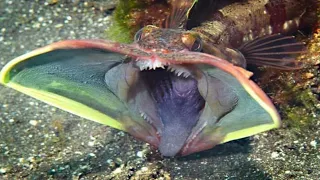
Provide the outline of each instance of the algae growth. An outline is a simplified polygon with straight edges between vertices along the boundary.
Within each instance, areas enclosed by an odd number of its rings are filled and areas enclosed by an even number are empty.
[[[155,25],[159,26],[165,19],[168,14],[169,10],[169,6],[165,0],[120,0],[113,14],[113,23],[106,31],[108,39],[124,43],[129,43],[133,41],[133,37],[136,32],[141,28],[147,25]]]

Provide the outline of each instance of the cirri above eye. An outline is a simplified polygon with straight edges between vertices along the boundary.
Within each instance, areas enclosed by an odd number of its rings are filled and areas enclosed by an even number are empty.
[[[134,37],[134,41],[138,41],[149,35],[154,29],[158,29],[158,27],[151,25],[147,25],[149,26],[146,26],[137,31]]]
[[[185,45],[190,51],[194,51],[198,52],[202,50],[202,41],[199,35],[197,34],[188,32],[188,33],[183,34],[182,37],[182,41]]]
[[[134,41],[139,41],[141,38],[143,31],[144,28],[141,28],[141,29],[137,31],[134,37]]]

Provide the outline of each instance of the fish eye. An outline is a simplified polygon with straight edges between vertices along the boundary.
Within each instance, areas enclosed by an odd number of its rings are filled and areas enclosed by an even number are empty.
[[[202,41],[200,37],[197,37],[194,42],[191,48],[191,52],[192,51],[200,52],[202,49]]]
[[[202,41],[199,35],[194,33],[187,33],[182,35],[182,41],[189,50],[192,51],[198,52],[202,50]]]

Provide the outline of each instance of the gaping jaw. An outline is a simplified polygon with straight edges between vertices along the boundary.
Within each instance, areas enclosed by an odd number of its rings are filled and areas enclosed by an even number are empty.
[[[141,140],[159,148],[164,156],[184,155],[208,149],[218,144],[253,135],[280,126],[279,117],[272,103],[261,89],[249,79],[250,73],[223,60],[207,54],[190,52],[164,53],[155,54],[139,49],[135,44],[130,45],[98,40],[69,40],[55,43],[18,57],[8,63],[2,70],[0,74],[0,83],[76,115],[125,131]],[[164,69],[156,68],[164,65]],[[142,68],[139,64],[145,64]],[[123,60],[127,57],[129,61]]]
[[[160,68],[145,70],[140,70],[134,62],[117,66],[114,70],[110,70],[106,75],[106,82],[116,93],[122,91],[118,93],[121,98],[129,104],[131,108],[140,113],[145,120],[156,130],[159,139],[159,143],[152,143],[159,147],[161,154],[165,156],[175,156],[181,152],[185,152],[189,153],[188,146],[202,130],[209,121],[213,119],[217,121],[224,115],[235,107],[238,99],[235,93],[227,87],[224,83],[217,79],[209,78],[196,66],[185,66],[173,65]],[[108,81],[112,77],[119,77],[120,82],[127,82],[124,84],[113,84]]]

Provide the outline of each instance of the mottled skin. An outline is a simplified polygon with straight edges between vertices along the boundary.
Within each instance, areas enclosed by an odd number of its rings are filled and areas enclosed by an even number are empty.
[[[317,4],[315,0],[249,0],[246,2],[232,3],[212,13],[212,15],[208,15],[209,18],[198,27],[192,28],[192,31],[198,32],[203,40],[205,42],[211,45],[228,47],[233,48],[238,48],[244,43],[265,35],[275,34],[277,33],[286,34],[294,32],[298,29],[302,28],[306,26],[310,26],[315,22],[316,18],[314,17]]]
[[[149,50],[154,52],[167,53],[181,51],[184,49],[192,51],[192,46],[200,44],[202,52],[214,55],[233,63],[234,64],[245,68],[247,64],[245,57],[238,50],[243,44],[264,36],[280,33],[286,35],[296,31],[307,26],[312,26],[316,18],[312,18],[315,16],[314,6],[316,5],[315,0],[299,0],[295,1],[291,0],[249,0],[229,4],[218,10],[213,12],[200,26],[195,27],[188,31],[181,29],[167,29],[160,29],[153,26],[147,26],[141,30],[142,38],[138,43],[140,48]],[[182,17],[177,17],[176,21],[185,21]],[[176,23],[170,23],[177,28]],[[173,21],[172,16],[169,20]]]
[[[141,49],[142,49],[153,52],[160,53],[168,53],[177,52],[185,50],[195,51],[196,46],[193,47],[194,44],[197,43],[200,45],[199,37],[200,38],[196,33],[188,31],[185,31],[177,29],[164,29],[153,26],[147,26],[139,31],[137,34],[137,43]]]

